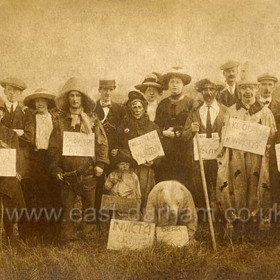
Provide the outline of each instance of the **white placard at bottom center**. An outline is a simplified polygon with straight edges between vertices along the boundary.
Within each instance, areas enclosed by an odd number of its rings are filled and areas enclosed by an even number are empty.
[[[157,241],[162,242],[168,245],[169,245],[176,247],[181,247],[186,246],[189,241],[189,239],[188,230],[186,226],[163,226],[159,227],[156,227],[156,231]]]
[[[0,149],[0,156],[1,160],[0,169],[0,176],[3,177],[16,177],[16,149]]]

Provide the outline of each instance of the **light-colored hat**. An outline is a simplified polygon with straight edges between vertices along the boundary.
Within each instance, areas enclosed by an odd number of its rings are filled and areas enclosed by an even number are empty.
[[[186,70],[181,67],[173,67],[172,69],[165,74],[163,76],[163,82],[165,86],[167,86],[171,77],[176,77],[180,78],[183,82],[184,85],[186,85],[190,83],[191,81],[191,77],[187,74]]]
[[[112,87],[116,88],[116,81],[114,80],[99,80],[99,88],[105,88]]]
[[[62,89],[60,94],[59,95],[55,100],[58,109],[65,112],[68,111],[69,108],[68,93],[72,91],[77,91],[81,93],[83,97],[83,99],[82,104],[85,112],[91,112],[95,109],[96,103],[92,98],[88,96],[87,91],[85,84],[82,80],[75,77],[71,77],[65,84]]]
[[[26,89],[27,87],[27,85],[21,80],[17,78],[13,77],[9,77],[0,81],[0,85],[4,88],[8,85],[15,87],[21,90],[22,91]]]
[[[23,102],[25,103],[23,104],[27,106],[30,108],[35,109],[35,107],[34,100],[38,98],[43,98],[47,100],[48,102],[48,109],[51,109],[55,107],[55,94],[45,89],[41,88],[39,89],[38,89],[32,94],[26,97]]]
[[[240,63],[236,61],[227,61],[227,62],[223,64],[220,68],[222,70],[231,69],[229,68],[237,67],[241,64]]]
[[[238,86],[245,85],[257,85],[259,84],[255,76],[249,75],[247,74],[244,79],[239,81],[238,84]]]
[[[156,73],[152,73],[148,75],[147,75],[142,83],[143,84],[136,85],[135,88],[139,90],[143,93],[145,93],[146,89],[149,87],[153,87],[158,89],[160,93],[161,91],[162,93],[163,87],[160,83],[158,75],[154,74]]]
[[[257,82],[261,82],[263,80],[271,80],[275,82],[276,84],[278,81],[277,77],[274,76],[268,73],[264,73],[264,74],[258,76],[257,80],[259,81]]]

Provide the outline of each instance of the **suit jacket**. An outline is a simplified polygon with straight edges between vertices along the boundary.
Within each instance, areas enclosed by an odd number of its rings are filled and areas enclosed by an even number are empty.
[[[105,120],[104,119],[105,115],[102,107],[100,103],[100,100],[98,100],[96,106],[95,113],[99,119],[101,121],[107,137],[109,146],[109,150],[110,150],[116,145],[117,129],[122,121],[124,117],[126,114],[124,106],[121,105],[117,103],[113,102],[109,110],[109,112]]]
[[[19,104],[15,109],[13,115],[10,114],[5,104],[4,106],[5,110],[4,116],[1,121],[7,128],[14,129],[22,129],[25,133],[21,136],[19,136],[19,148],[20,174],[23,179],[30,178],[31,174],[31,147],[33,143],[34,139],[34,127],[32,126],[32,122],[31,111],[28,109],[23,110],[23,106]]]
[[[277,128],[278,131],[280,128],[280,101],[276,100],[277,99],[272,98],[272,100],[268,107],[272,112],[274,116]]]
[[[238,99],[239,99],[239,95],[237,87],[237,83],[235,89],[235,90],[233,95],[232,96],[227,88],[226,88],[222,90],[222,91],[218,93],[217,97],[217,101],[227,107],[230,107],[235,104]]]

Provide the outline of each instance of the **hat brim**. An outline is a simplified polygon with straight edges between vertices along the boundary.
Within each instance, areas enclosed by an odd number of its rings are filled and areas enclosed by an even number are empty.
[[[168,88],[168,85],[169,81],[172,77],[176,77],[182,80],[184,85],[184,86],[189,84],[191,81],[191,77],[187,74],[170,72],[163,75],[163,82],[166,88]]]
[[[24,102],[24,104],[30,108],[35,109],[35,105],[34,103],[35,99],[42,98],[47,100],[48,102],[48,109],[51,109],[55,107],[56,106],[55,101],[55,95],[47,93],[35,93],[37,94],[32,94],[26,97],[23,102]]]
[[[135,86],[135,88],[139,90],[143,93],[145,93],[148,87],[153,87],[158,89],[159,91],[159,93],[163,91],[163,86],[157,83],[151,82],[145,82],[147,83],[143,83]]]
[[[82,95],[82,105],[84,109],[84,112],[88,113],[94,111],[96,106],[96,102],[85,93],[80,90],[74,89],[69,89],[69,90],[61,92],[61,93],[55,100],[55,101],[57,108],[64,112],[67,112],[69,109],[68,93],[72,91],[77,91],[81,93]]]
[[[122,162],[126,162],[129,163],[132,168],[137,168],[138,165],[136,159],[135,161],[132,157],[122,156],[116,156],[116,158],[112,160],[112,165],[115,167],[117,167],[118,164]]]
[[[255,81],[249,80],[243,80],[245,81],[240,81],[238,82],[238,86],[245,85],[254,85],[258,86],[259,84],[260,83]]]
[[[9,85],[16,88],[20,89],[22,91],[26,89],[27,88],[14,83],[0,82],[0,85],[4,88],[6,88],[7,85]]]

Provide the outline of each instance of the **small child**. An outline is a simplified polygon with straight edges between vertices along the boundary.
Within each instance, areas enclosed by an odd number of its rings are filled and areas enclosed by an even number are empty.
[[[141,198],[141,193],[139,181],[138,176],[134,173],[132,168],[134,168],[137,166],[137,162],[132,158],[128,150],[119,150],[117,154],[112,163],[115,170],[110,173],[105,183],[105,189],[108,191],[109,195],[117,196],[132,199],[138,199],[140,204]],[[121,217],[126,216],[122,213],[118,212],[117,213],[118,218],[122,219]]]

